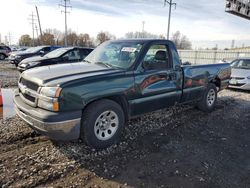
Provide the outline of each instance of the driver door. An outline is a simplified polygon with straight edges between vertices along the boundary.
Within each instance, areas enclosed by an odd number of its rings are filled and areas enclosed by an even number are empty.
[[[141,64],[142,66],[142,70],[135,73],[135,83],[136,87],[137,99],[133,101],[132,114],[137,115],[143,113],[149,112],[171,106],[180,101],[181,96],[182,92],[182,85],[181,87],[182,79],[182,71],[173,69],[173,63],[171,51],[168,45],[160,43],[161,44],[154,44],[149,47],[147,52]]]

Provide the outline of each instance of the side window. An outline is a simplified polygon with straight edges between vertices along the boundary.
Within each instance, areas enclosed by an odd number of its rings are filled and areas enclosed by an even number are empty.
[[[80,52],[79,50],[73,50],[69,52],[64,55],[63,57],[65,57],[69,60],[80,60],[81,59]]]
[[[42,51],[46,52],[45,53],[45,54],[51,51],[51,48],[50,47],[46,47],[41,50]]]
[[[242,65],[243,68],[250,69],[250,60],[243,60]]]
[[[89,54],[89,50],[87,49],[82,49],[80,52],[81,59],[83,59]]]
[[[234,67],[236,67],[238,65],[239,61],[240,60],[236,60],[232,62],[231,61],[231,66]]]
[[[148,51],[144,58],[143,65],[144,63],[144,68],[148,70],[158,70],[170,68],[171,66],[169,59],[169,54],[167,46],[163,45],[152,45]]]

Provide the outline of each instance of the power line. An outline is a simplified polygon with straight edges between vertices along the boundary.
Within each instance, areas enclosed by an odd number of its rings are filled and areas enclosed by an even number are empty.
[[[69,12],[68,13],[67,8],[71,8],[73,7],[67,4],[70,4],[70,0],[62,0],[61,4],[58,5],[64,9],[61,11],[61,12],[65,14],[65,45],[66,47],[68,42],[67,41],[67,14],[71,12]]]
[[[167,39],[169,39],[170,29],[171,16],[172,6],[175,6],[175,10],[177,5],[177,4],[172,2],[172,0],[168,1],[169,0],[164,0],[164,7],[165,7],[167,3],[169,6],[169,13],[168,22],[168,26]]]

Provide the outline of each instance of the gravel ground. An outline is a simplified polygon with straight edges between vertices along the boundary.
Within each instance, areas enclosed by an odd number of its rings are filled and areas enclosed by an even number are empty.
[[[61,143],[53,142],[47,138],[36,133],[17,117],[4,120],[0,120],[0,187],[7,187],[151,187],[250,187],[250,129],[249,125],[250,119],[250,93],[231,90],[224,90],[219,95],[215,111],[209,114],[202,112],[190,106],[179,106],[154,112],[132,120],[127,125],[120,144],[102,151],[96,151],[88,147],[82,142]]]
[[[7,62],[7,60],[5,61],[0,61],[0,87],[4,87],[5,88],[10,87],[17,86],[17,82],[20,74],[14,65],[11,64]]]

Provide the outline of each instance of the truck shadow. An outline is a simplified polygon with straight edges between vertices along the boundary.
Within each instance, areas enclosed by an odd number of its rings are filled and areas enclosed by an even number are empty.
[[[250,122],[250,101],[248,100],[227,96],[220,96],[215,111],[209,114],[200,111],[190,106],[179,106],[154,112],[134,119],[129,122],[123,135],[121,143],[101,151],[96,151],[90,148],[81,142],[71,143],[54,143],[58,150],[64,154],[69,160],[74,161],[80,166],[78,173],[80,174],[85,171],[94,172],[98,177],[134,187],[188,187],[213,186],[250,185],[247,174],[250,164],[249,160],[250,154],[250,127],[246,125]],[[236,107],[245,103],[245,108]]]

